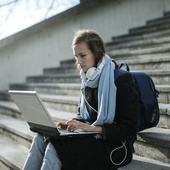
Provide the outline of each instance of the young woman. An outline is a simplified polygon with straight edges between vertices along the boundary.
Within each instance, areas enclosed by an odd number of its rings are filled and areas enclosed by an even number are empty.
[[[81,100],[77,118],[63,122],[57,122],[57,126],[66,127],[68,131],[73,131],[77,129],[81,129],[85,131],[92,131],[97,132],[97,135],[92,135],[76,138],[60,138],[58,139],[52,138],[47,142],[42,135],[37,134],[34,139],[27,159],[23,169],[28,170],[28,169],[39,170],[48,170],[52,169],[59,170],[113,170],[126,165],[131,162],[134,150],[133,145],[136,139],[139,110],[139,98],[133,83],[133,78],[130,73],[124,73],[115,80],[114,75],[114,70],[116,65],[105,52],[104,43],[98,33],[92,30],[80,30],[75,33],[72,45],[77,67],[80,71],[81,81],[82,79],[81,88]]]

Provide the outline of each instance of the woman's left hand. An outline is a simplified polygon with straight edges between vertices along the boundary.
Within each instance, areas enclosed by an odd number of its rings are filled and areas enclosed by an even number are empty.
[[[70,120],[66,122],[68,132],[69,131],[73,131],[79,129],[86,131],[91,131],[99,133],[102,133],[102,127],[98,126],[95,126],[84,123],[79,121],[74,120]]]

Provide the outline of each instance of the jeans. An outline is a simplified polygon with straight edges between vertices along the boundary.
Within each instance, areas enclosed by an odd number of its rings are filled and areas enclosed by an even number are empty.
[[[34,137],[31,147],[31,148],[28,155],[24,165],[23,170],[61,170],[62,165],[57,153],[55,149],[51,143],[52,142],[46,142],[44,137],[38,134]]]

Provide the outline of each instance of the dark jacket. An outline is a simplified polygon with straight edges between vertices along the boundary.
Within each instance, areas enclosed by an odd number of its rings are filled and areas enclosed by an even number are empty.
[[[139,112],[139,97],[134,86],[134,81],[132,75],[129,73],[124,73],[118,77],[115,83],[117,88],[116,101],[116,109],[115,118],[112,124],[104,124],[102,127],[102,134],[103,138],[99,140],[95,139],[91,137],[87,137],[83,139],[72,139],[68,140],[56,141],[54,145],[63,163],[63,170],[67,170],[67,167],[70,170],[72,165],[74,170],[78,169],[82,170],[86,169],[90,170],[94,169],[103,170],[109,170],[113,169],[117,167],[123,166],[131,162],[132,158],[133,148],[133,144],[136,139],[137,132],[137,128]],[[94,89],[86,87],[83,92],[85,96],[87,101],[90,104],[86,104],[88,111],[90,115],[90,120],[83,120],[78,113],[77,120],[82,121],[88,123],[92,123],[97,119],[97,114],[92,107],[97,111],[97,105],[98,101],[97,100],[98,96],[97,89]],[[112,164],[110,160],[110,155],[115,148],[122,146],[123,141],[126,141],[127,157],[123,164],[117,166]],[[115,151],[112,155],[114,162],[119,163],[124,159],[125,152],[125,148]],[[69,162],[68,159],[65,159],[69,153],[75,156],[78,154],[78,157],[75,157],[80,161],[74,162],[71,158]],[[68,149],[63,149],[63,144]]]
[[[115,83],[117,88],[116,103],[116,109],[115,118],[112,124],[104,124],[102,127],[102,134],[105,140],[108,142],[123,141],[129,139],[133,141],[136,139],[138,121],[139,119],[139,97],[134,86],[133,79],[132,75],[129,73],[125,73],[120,76],[117,79]],[[86,103],[86,106],[91,118],[91,119],[88,120],[88,123],[93,123],[96,119],[97,117],[97,113],[93,110],[97,110],[97,102],[98,104],[97,98],[98,100],[97,93],[97,89],[94,89],[87,87],[82,91],[85,96],[89,104]]]

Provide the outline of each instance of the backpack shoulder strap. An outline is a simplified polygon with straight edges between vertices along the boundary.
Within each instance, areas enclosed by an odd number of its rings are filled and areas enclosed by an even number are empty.
[[[119,65],[117,64],[115,60],[113,60],[111,61],[115,63],[115,71],[114,72],[115,80],[122,74],[130,71],[130,69],[128,65],[129,64],[123,63],[122,63]],[[122,66],[125,66],[126,68],[126,70],[121,69]]]

